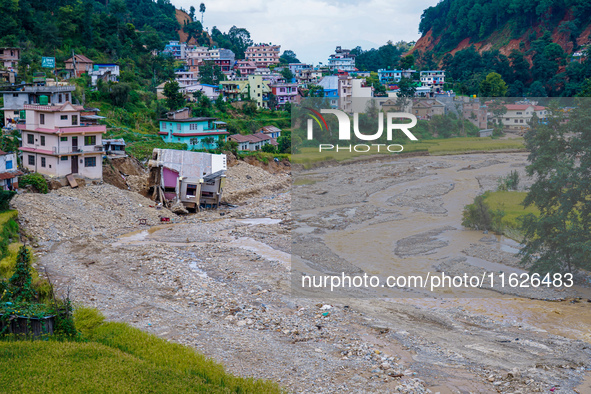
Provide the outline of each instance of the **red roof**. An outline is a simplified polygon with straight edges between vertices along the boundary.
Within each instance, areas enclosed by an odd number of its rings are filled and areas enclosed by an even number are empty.
[[[546,108],[542,106],[536,106],[529,104],[506,104],[505,107],[509,110],[525,110],[531,107],[534,107],[534,110],[537,111],[543,110]]]
[[[13,171],[1,172],[0,175],[0,180],[2,180],[11,179],[24,174],[21,171],[17,170]]]

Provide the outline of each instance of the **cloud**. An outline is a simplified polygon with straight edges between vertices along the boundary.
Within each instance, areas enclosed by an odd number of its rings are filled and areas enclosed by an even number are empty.
[[[282,50],[289,49],[293,50],[301,61],[315,63],[321,62],[325,63],[337,44],[349,48],[359,45],[366,49],[383,45],[389,40],[396,42],[401,40],[410,41],[419,39],[418,27],[423,10],[436,4],[438,0],[415,0],[402,2],[389,0],[304,0],[300,1],[268,0],[239,1],[234,0],[217,0],[209,3],[205,0],[206,10],[204,17],[204,25],[210,29],[214,26],[225,32],[234,25],[246,28],[255,42],[270,42],[282,45]],[[192,0],[172,0],[174,6],[188,10],[191,5],[198,7]]]

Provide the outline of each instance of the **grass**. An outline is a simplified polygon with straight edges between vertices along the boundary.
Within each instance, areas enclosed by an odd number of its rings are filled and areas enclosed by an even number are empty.
[[[485,198],[485,201],[492,210],[498,209],[503,210],[505,214],[502,221],[503,225],[513,229],[519,228],[519,224],[518,217],[531,213],[535,215],[539,215],[539,211],[536,207],[532,206],[525,208],[522,204],[528,192],[504,191],[489,192]]]
[[[0,342],[0,386],[3,392],[53,392],[68,393],[89,392],[160,393],[278,393],[282,390],[274,383],[258,380],[236,377],[225,372],[222,366],[189,348],[165,340],[132,327],[125,323],[105,322],[98,311],[87,308],[78,308],[75,313],[75,321],[85,340],[76,342],[32,341]]]
[[[490,151],[520,150],[524,149],[523,140],[522,138],[503,140],[489,138],[469,137],[456,138],[425,140],[417,142],[406,142],[401,144],[404,148],[402,153],[421,152],[427,152],[431,155],[441,155],[460,154],[473,152]],[[398,153],[392,153],[384,152],[385,148],[382,146],[379,153],[377,147],[373,147],[369,152],[325,151],[319,152],[317,147],[300,148],[300,153],[294,154],[292,158],[294,163],[301,164],[308,166],[313,163],[333,160],[340,161],[373,154],[390,154],[395,155]]]

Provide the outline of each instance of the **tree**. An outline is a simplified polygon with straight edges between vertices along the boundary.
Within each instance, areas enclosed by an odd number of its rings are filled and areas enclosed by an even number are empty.
[[[214,61],[209,60],[204,62],[199,68],[199,79],[202,84],[217,85],[221,81],[225,80],[225,76],[218,65],[215,64]]]
[[[528,91],[527,96],[530,97],[547,97],[548,95],[544,86],[540,81],[536,81],[531,84],[531,85]]]
[[[300,62],[297,58],[297,56],[294,51],[290,50],[285,50],[281,56],[280,57],[280,63],[286,63],[284,64],[295,63],[300,63]]]
[[[187,42],[188,42],[193,38],[197,39],[202,36],[203,28],[201,22],[197,21],[184,25],[183,29],[185,33],[187,33],[188,37],[187,38]]]
[[[203,17],[204,13],[206,10],[205,4],[203,3],[201,3],[199,9],[199,11],[202,15],[202,19],[201,23],[203,26]]]
[[[481,97],[504,97],[506,94],[508,89],[506,84],[501,75],[495,72],[490,72],[487,76],[480,84],[479,92]]]
[[[274,93],[269,93],[269,99],[268,103],[269,109],[274,110],[275,110],[278,104],[276,95],[272,94]]]
[[[165,84],[164,88],[163,93],[166,98],[166,103],[170,110],[176,110],[185,106],[186,101],[183,95],[179,90],[179,85],[177,81],[171,80]]]
[[[195,19],[195,12],[196,10],[194,6],[190,6],[189,16],[193,22]]]
[[[111,89],[110,96],[112,101],[115,106],[122,107],[128,102],[129,94],[132,90],[130,84],[121,82],[123,83],[118,83],[114,85]]]
[[[294,76],[289,67],[285,66],[281,71],[281,74],[282,76],[288,83],[291,82],[294,77]]]
[[[400,59],[400,63],[399,65],[402,70],[404,70],[411,69],[414,65],[415,60],[414,55],[410,54]]]
[[[416,90],[415,84],[414,83],[412,79],[408,78],[402,77],[398,83],[398,96],[401,97],[409,98],[414,97]]]
[[[273,145],[269,143],[262,146],[261,151],[268,153],[272,153],[273,154],[277,152],[277,150],[274,145]]]
[[[583,100],[570,114],[568,123],[564,122],[564,113],[554,101],[550,103],[546,122],[540,124],[534,116],[525,137],[526,147],[529,151],[527,173],[534,181],[524,201],[524,206],[535,206],[539,211],[538,215],[529,214],[522,218],[522,230],[525,236],[521,262],[533,272],[545,273],[560,272],[572,272],[579,268],[589,269],[591,265],[591,233],[589,229],[591,225],[591,186],[588,175],[591,168],[591,137],[588,129],[591,122],[591,106],[588,100]]]

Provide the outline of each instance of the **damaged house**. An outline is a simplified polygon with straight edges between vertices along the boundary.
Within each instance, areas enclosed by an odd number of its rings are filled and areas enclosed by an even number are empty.
[[[152,157],[148,164],[150,171],[148,186],[154,200],[168,206],[176,205],[180,203],[188,210],[197,211],[200,207],[211,208],[218,208],[221,199],[227,166],[226,155],[167,149],[154,149]]]

